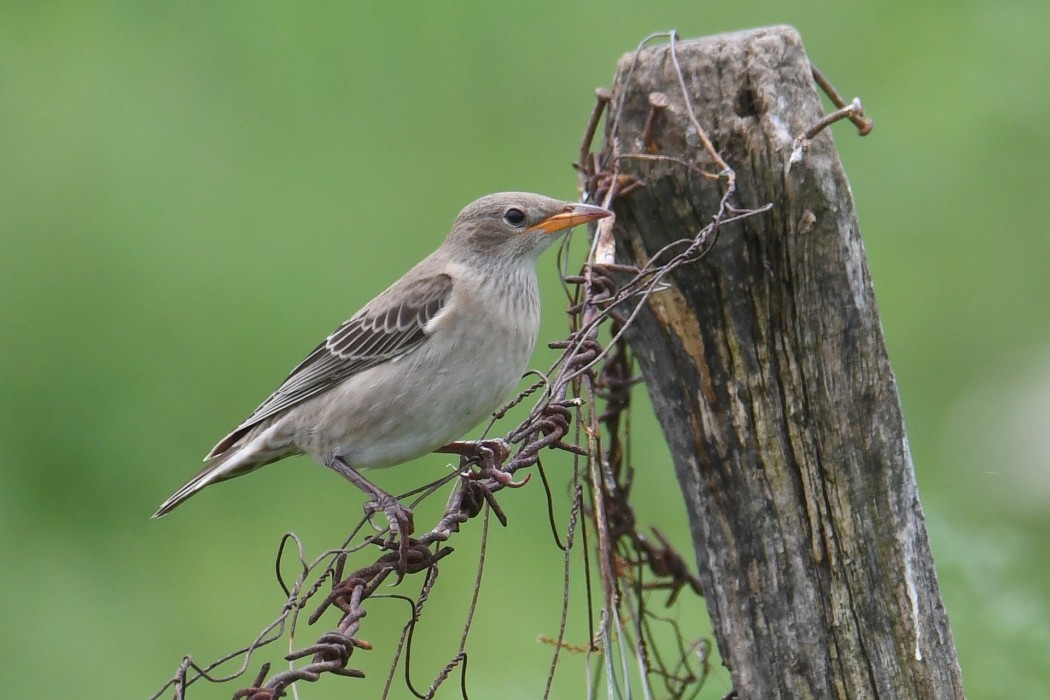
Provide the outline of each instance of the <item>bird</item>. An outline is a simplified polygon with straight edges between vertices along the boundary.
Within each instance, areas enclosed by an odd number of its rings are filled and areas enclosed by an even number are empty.
[[[400,464],[434,451],[458,451],[454,442],[487,417],[512,395],[530,361],[539,330],[540,308],[536,263],[541,254],[573,227],[611,216],[610,210],[525,192],[505,192],[484,196],[463,208],[440,246],[326,337],[245,420],[216,444],[205,457],[205,467],[165,500],[152,517],[160,518],[209,485],[241,476],[286,457],[304,454],[346,478],[371,498],[370,502],[387,515],[392,533],[401,531],[402,548],[412,527],[411,512],[358,471]]]

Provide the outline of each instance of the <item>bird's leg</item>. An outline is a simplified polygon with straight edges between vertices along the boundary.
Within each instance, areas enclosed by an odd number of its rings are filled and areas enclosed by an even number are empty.
[[[479,477],[491,477],[502,485],[513,488],[523,486],[528,482],[529,476],[520,481],[514,481],[511,474],[502,470],[502,465],[510,453],[510,447],[506,440],[497,438],[488,440],[474,441],[456,441],[438,448],[435,452],[458,454],[468,463],[473,462],[479,464]]]
[[[403,572],[407,571],[409,538],[414,528],[412,511],[399,503],[397,499],[368,480],[339,456],[334,456],[326,463],[329,468],[341,475],[370,497],[370,501],[364,506],[368,515],[381,510],[389,523],[391,538],[398,537],[399,566],[398,571]]]

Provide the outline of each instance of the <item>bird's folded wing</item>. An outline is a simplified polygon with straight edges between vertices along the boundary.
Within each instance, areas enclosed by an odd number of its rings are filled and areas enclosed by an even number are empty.
[[[338,328],[297,366],[274,393],[267,399],[235,430],[212,449],[206,459],[223,453],[251,428],[287,408],[325,391],[351,376],[410,351],[425,340],[427,325],[447,304],[452,288],[452,278],[446,274],[435,274],[422,277],[403,279],[380,295]]]

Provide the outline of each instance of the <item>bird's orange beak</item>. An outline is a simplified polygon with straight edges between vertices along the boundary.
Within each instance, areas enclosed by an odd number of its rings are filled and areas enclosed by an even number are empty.
[[[582,204],[574,204],[565,207],[562,211],[528,228],[529,232],[539,230],[549,234],[586,223],[611,216],[612,212],[600,207]]]

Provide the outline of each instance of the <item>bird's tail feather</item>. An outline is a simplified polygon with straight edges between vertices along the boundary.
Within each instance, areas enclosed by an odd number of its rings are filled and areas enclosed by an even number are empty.
[[[259,447],[265,443],[265,429],[262,435],[258,434],[241,435],[241,439],[228,446],[225,451],[218,454],[213,450],[206,459],[206,466],[166,500],[165,500],[151,518],[157,519],[165,515],[189,498],[210,484],[240,476],[271,462],[283,455],[261,455]]]

